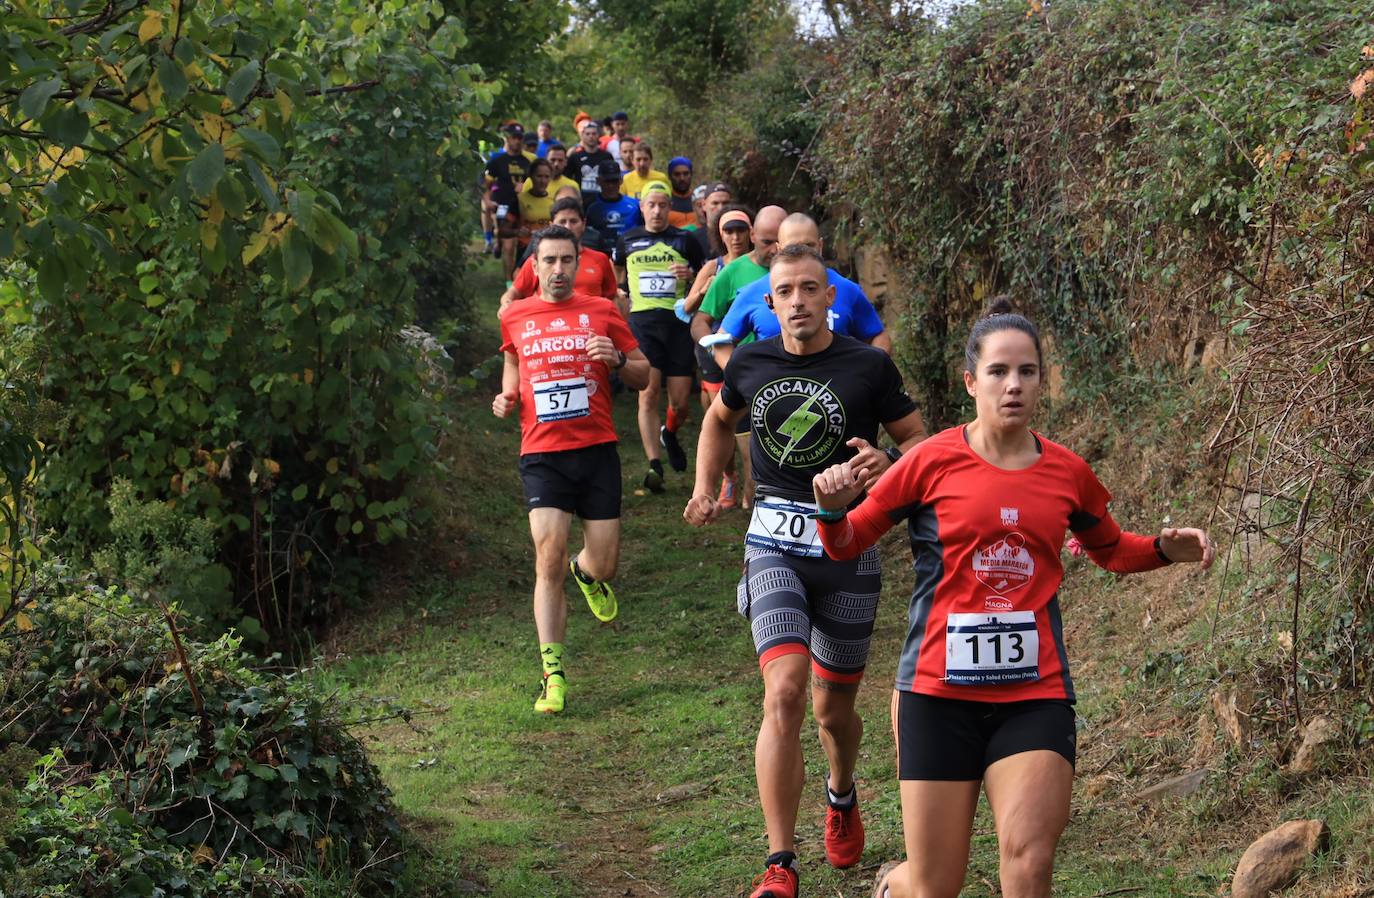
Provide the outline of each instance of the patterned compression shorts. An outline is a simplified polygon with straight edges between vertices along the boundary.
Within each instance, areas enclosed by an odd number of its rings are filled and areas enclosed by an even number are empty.
[[[881,585],[879,555],[875,545],[848,562],[788,555],[775,550],[746,546],[744,572],[737,589],[738,611],[749,620],[761,668],[776,657],[789,653],[810,654],[815,675],[835,683],[858,683],[866,665]]]

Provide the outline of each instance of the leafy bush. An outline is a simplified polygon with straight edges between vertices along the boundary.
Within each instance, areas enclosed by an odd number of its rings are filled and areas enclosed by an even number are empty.
[[[179,637],[170,617],[148,609],[118,591],[49,577],[27,611],[31,626],[0,629],[0,660],[10,672],[0,693],[0,744],[17,743],[45,753],[58,748],[80,787],[56,804],[41,802],[20,814],[20,825],[41,830],[51,823],[55,847],[82,834],[70,831],[71,819],[99,814],[127,828],[99,836],[133,845],[157,843],[158,863],[180,864],[178,850],[208,857],[241,857],[355,877],[375,893],[391,887],[404,867],[397,824],[387,790],[356,740],[347,733],[350,711],[336,698],[315,689],[306,673],[281,675],[262,669],[240,650],[240,638],[227,634],[207,644]],[[89,876],[116,876],[90,857]]]
[[[107,582],[125,583],[132,591],[151,593],[177,602],[188,614],[220,631],[233,622],[229,572],[213,560],[216,554],[215,529],[207,519],[191,517],[186,511],[160,501],[138,502],[132,483],[120,477],[111,486],[109,498],[111,540],[92,554],[96,573]]]
[[[210,856],[166,843],[165,833],[140,826],[133,815],[119,803],[115,783],[108,774],[89,775],[63,764],[60,752],[49,753],[35,764],[17,764],[18,757],[33,758],[33,752],[7,753],[4,783],[0,781],[0,792],[9,816],[0,822],[0,872],[5,877],[0,892],[8,898],[34,898],[63,895],[121,898],[200,898],[212,895],[225,898],[268,898],[272,896],[304,896],[303,882],[285,871],[274,871],[261,861],[237,857],[215,864]]]
[[[346,555],[409,534],[418,518],[410,481],[429,464],[441,420],[439,399],[424,391],[416,358],[399,336],[422,300],[438,314],[458,313],[459,202],[474,164],[467,137],[489,106],[492,91],[459,56],[467,37],[439,3],[182,3],[115,4],[89,0],[64,4],[59,18],[40,5],[6,14],[8,43],[0,54],[0,150],[10,162],[0,174],[0,299],[11,336],[26,336],[18,376],[65,412],[39,435],[50,453],[40,492],[40,516],[70,548],[97,545],[112,535],[106,493],[118,478],[133,485],[127,502],[171,502],[186,520],[205,519],[215,530],[215,558],[229,566],[240,608],[282,636],[327,610],[319,584],[347,566]]]
[[[1352,112],[1345,89],[1360,67],[1360,48],[1374,40],[1367,17],[1334,0],[1232,4],[1096,2],[1029,4],[1021,0],[986,0],[962,5],[943,20],[913,15],[859,19],[836,48],[821,104],[834,126],[823,130],[815,160],[834,189],[863,210],[866,234],[888,246],[907,274],[910,314],[906,352],[922,382],[934,421],[950,422],[965,401],[957,382],[961,335],[991,295],[1008,291],[1050,331],[1073,384],[1094,396],[1127,369],[1190,360],[1219,320],[1238,310],[1266,255],[1263,217],[1283,173],[1271,160],[1299,159],[1334,180],[1303,203],[1317,222],[1358,175],[1344,132]]]

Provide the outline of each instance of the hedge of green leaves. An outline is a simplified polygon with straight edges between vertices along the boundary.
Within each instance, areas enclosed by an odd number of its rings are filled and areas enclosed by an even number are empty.
[[[443,418],[421,362],[399,334],[424,304],[432,319],[463,314],[461,243],[470,232],[464,184],[476,169],[469,136],[489,107],[492,90],[463,59],[464,29],[435,2],[138,3],[66,0],[8,10],[0,53],[0,287],[7,343],[24,347],[8,375],[34,384],[58,412],[40,436],[49,456],[40,487],[40,518],[70,546],[85,551],[109,539],[108,487],[120,477],[143,499],[167,502],[214,528],[219,560],[230,566],[239,607],[227,605],[210,617],[232,624],[244,610],[277,634],[288,631],[320,608],[320,581],[360,548],[407,536],[418,521],[412,479],[428,465]]]
[[[367,893],[396,888],[405,868],[400,831],[387,789],[347,727],[360,711],[315,687],[308,675],[269,672],[242,651],[237,636],[201,642],[183,636],[171,617],[111,589],[49,570],[41,576],[36,600],[0,629],[0,662],[8,673],[0,684],[0,748],[7,746],[11,791],[0,824],[0,863],[6,888],[17,880],[32,886],[66,884],[72,894],[149,895],[147,879],[174,894],[214,894],[220,887],[245,895],[279,875],[291,880],[301,870],[316,879],[343,878]],[[36,752],[45,756],[37,768],[24,767]]]
[[[1302,251],[1297,242],[1272,248],[1271,209],[1282,192],[1293,206],[1287,219],[1322,246],[1323,264],[1335,270],[1350,214],[1344,199],[1369,178],[1370,148],[1350,136],[1362,116],[1347,87],[1369,63],[1361,52],[1374,41],[1368,10],[1336,0],[1224,3],[1075,0],[1043,4],[1014,0],[981,0],[959,6],[942,21],[914,15],[861,17],[838,46],[822,103],[829,119],[816,155],[833,191],[862,210],[866,232],[886,245],[900,262],[911,311],[906,356],[923,385],[932,419],[950,423],[963,401],[952,377],[969,323],[992,294],[1008,292],[1053,333],[1076,388],[1095,393],[1130,367],[1182,360],[1189,342],[1240,311],[1272,252]],[[1351,255],[1348,262],[1368,272],[1368,260]],[[1311,282],[1299,273],[1288,287]]]

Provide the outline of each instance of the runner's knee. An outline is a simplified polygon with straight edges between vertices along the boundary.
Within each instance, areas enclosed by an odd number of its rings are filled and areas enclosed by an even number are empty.
[[[846,695],[824,693],[817,691],[813,709],[813,713],[818,726],[828,731],[836,733],[848,732],[856,728],[862,730],[862,720],[855,707],[853,692]]]
[[[766,685],[764,703],[765,721],[785,733],[799,733],[805,713],[806,703],[806,691],[803,685],[789,680],[779,680]]]
[[[1049,884],[1052,875],[1057,839],[1050,834],[1030,832],[1020,833],[1015,832],[999,834],[999,849],[1004,893],[1010,896],[1016,896],[1022,893],[1012,885]],[[1037,895],[1038,891],[1033,890],[1024,894]],[[1012,886],[1012,890],[1008,891],[1008,886]]]

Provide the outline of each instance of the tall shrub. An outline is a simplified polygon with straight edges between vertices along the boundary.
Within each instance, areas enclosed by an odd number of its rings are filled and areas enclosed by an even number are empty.
[[[240,608],[221,608],[224,622],[244,611],[281,632],[319,608],[316,582],[360,547],[407,535],[417,519],[409,482],[433,452],[438,406],[423,387],[416,358],[397,333],[415,318],[416,279],[440,270],[436,292],[453,296],[460,184],[473,167],[467,135],[489,106],[491,91],[460,55],[467,36],[436,2],[393,3],[115,3],[70,1],[10,10],[0,62],[0,276],[16,287],[0,294],[30,338],[26,373],[66,416],[44,434],[50,461],[41,486],[41,517],[72,545],[97,545],[109,534],[106,489],[124,477],[142,498],[161,500],[209,523],[234,577]]]

